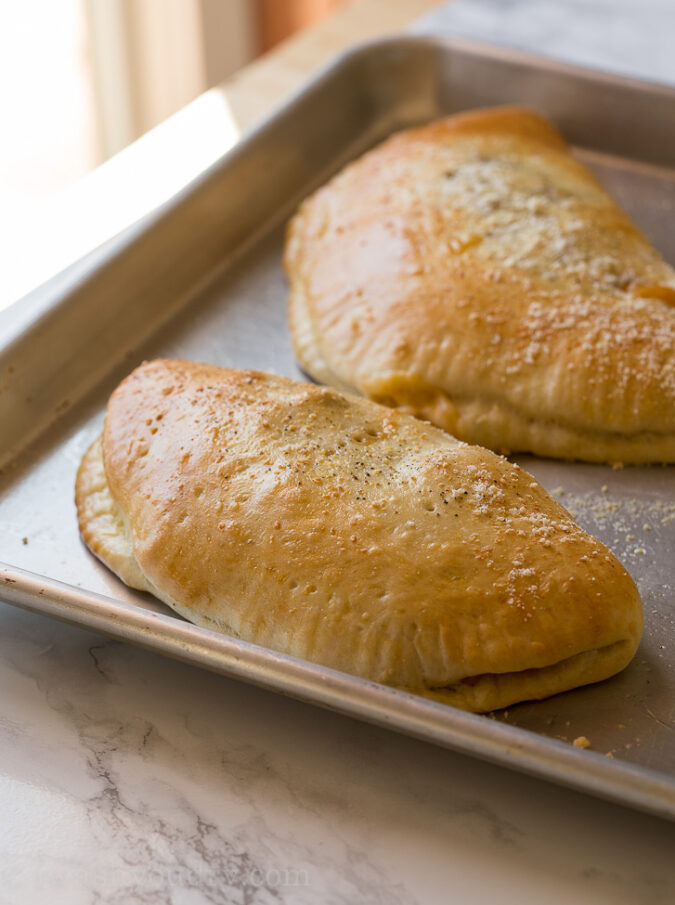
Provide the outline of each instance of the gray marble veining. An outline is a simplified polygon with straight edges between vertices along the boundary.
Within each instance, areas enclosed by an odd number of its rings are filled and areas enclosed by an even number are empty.
[[[675,848],[675,828],[663,822],[277,696],[0,603],[0,905],[84,905],[140,903],[259,905],[322,903],[332,905],[446,905],[450,903],[517,905],[667,905],[675,899],[672,853]],[[535,3],[530,0],[462,0],[420,22],[420,31],[444,31],[532,50],[576,62],[675,82],[675,56],[671,51],[675,5],[667,0]]]
[[[0,861],[4,866],[0,902],[37,902],[48,889],[51,903],[125,902],[214,903],[376,903],[386,905],[464,901],[536,902],[546,890],[547,903],[669,903],[675,891],[670,863],[675,831],[667,824],[304,705],[24,612],[2,606],[0,649],[0,798],[3,810]]]

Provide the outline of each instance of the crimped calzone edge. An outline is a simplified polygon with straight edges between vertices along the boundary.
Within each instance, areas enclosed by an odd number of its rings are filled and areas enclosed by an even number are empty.
[[[89,548],[128,585],[152,593],[190,621],[258,644],[473,711],[487,711],[604,679],[622,669],[632,658],[642,633],[640,596],[627,572],[607,549],[581,529],[529,474],[486,450],[460,443],[436,428],[366,400],[268,375],[169,360],[142,365],[119,386],[109,402],[103,435],[84,456],[76,480],[76,499],[81,533]]]
[[[591,174],[570,152],[558,132],[533,111],[506,107],[461,114],[395,135],[350,165],[303,203],[289,224],[284,258],[290,284],[289,319],[295,352],[303,369],[315,379],[427,418],[459,438],[500,451],[528,451],[543,456],[603,462],[643,463],[675,461],[675,273]]]

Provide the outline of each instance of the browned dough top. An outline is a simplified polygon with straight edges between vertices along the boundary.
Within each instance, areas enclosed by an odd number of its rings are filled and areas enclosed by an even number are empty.
[[[640,601],[631,578],[611,553],[581,529],[530,475],[490,451],[461,443],[432,426],[366,400],[274,376],[176,361],[155,361],[139,367],[112,393],[101,444],[93,444],[78,474],[77,499],[82,534],[93,551],[131,585],[151,591],[191,620],[257,643],[474,710],[486,710],[604,678],[628,663],[643,629]]]
[[[558,131],[534,112],[517,108],[496,108],[458,115],[395,135],[350,165],[303,203],[289,227],[284,261],[290,280],[290,322],[296,354],[305,370],[320,381],[363,394],[427,418],[458,437],[496,449],[527,450],[541,455],[597,461],[650,462],[675,461],[675,273],[585,167],[573,158]]]

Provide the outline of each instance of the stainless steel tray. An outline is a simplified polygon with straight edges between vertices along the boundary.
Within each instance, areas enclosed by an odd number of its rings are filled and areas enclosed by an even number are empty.
[[[285,285],[280,266],[282,225],[301,197],[345,162],[394,129],[464,108],[507,102],[527,102],[551,117],[669,259],[675,261],[675,91],[460,42],[405,38],[364,46],[339,59],[280,111],[161,210],[81,264],[13,314],[12,329],[0,346],[0,550],[8,564],[0,569],[0,595],[10,603],[88,627],[377,724],[666,817],[675,817],[675,597],[675,485],[673,468],[615,469],[524,459],[520,461],[577,514],[579,521],[614,549],[640,585],[647,619],[646,636],[634,663],[616,679],[490,717],[472,715],[204,630],[186,623],[149,596],[130,591],[88,554],[78,539],[72,498],[74,474],[81,455],[101,427],[104,403],[117,382],[142,359],[163,355],[265,369],[298,377],[285,325]],[[589,738],[591,750],[581,750],[571,743],[578,735]]]

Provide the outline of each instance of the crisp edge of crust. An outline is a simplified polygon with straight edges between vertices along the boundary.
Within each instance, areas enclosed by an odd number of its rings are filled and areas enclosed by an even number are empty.
[[[404,691],[473,712],[487,712],[529,700],[539,700],[573,688],[601,681],[621,671],[633,658],[637,644],[631,639],[624,639],[602,648],[585,651],[545,667],[501,674],[485,674],[467,678],[446,687],[400,688]],[[78,469],[75,494],[80,532],[88,548],[128,586],[151,593],[185,619],[207,629],[239,637],[224,620],[215,620],[174,599],[151,583],[143,573],[134,554],[132,537],[123,514],[110,491],[105,474],[100,437],[87,450]],[[242,638],[247,642],[256,643],[255,638]]]

